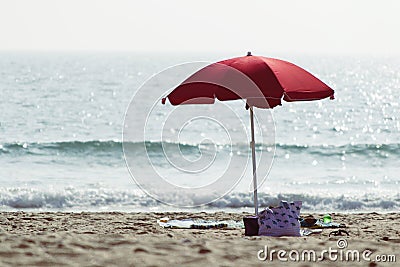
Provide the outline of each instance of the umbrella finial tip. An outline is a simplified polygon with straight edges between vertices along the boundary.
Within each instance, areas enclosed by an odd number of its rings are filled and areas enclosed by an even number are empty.
[[[247,54],[247,56],[252,56],[251,51],[248,51]]]

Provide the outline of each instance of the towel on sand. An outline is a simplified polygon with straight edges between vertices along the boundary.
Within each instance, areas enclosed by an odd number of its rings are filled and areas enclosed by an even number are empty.
[[[169,220],[168,218],[165,218],[158,220],[158,224],[164,228],[187,229],[211,229],[215,228],[234,229],[241,229],[245,228],[243,222],[230,220],[219,221],[211,220],[202,220],[198,219],[194,220],[192,219],[176,220]]]

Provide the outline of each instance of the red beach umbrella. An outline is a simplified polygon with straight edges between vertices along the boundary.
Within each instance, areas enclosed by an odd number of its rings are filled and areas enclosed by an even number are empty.
[[[161,100],[164,105],[167,98],[172,105],[191,104],[212,104],[216,99],[223,101],[242,99],[246,100],[246,108],[250,108],[251,138],[251,142],[253,169],[254,201],[255,209],[255,213],[258,214],[257,187],[254,130],[253,107],[262,108],[273,108],[281,104],[282,99],[289,102],[296,101],[307,101],[323,99],[329,97],[333,100],[334,94],[334,90],[310,73],[298,66],[289,62],[277,59],[258,56],[253,56],[249,51],[247,56],[233,58],[217,62],[209,65],[199,70],[189,77],[164,98]]]

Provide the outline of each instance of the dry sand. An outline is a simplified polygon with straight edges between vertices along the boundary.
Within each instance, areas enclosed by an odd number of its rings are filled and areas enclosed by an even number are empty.
[[[207,230],[187,229],[164,229],[157,225],[157,219],[167,216],[173,219],[194,218],[223,220],[227,219],[242,220],[244,213],[122,213],[115,212],[97,213],[54,213],[0,212],[0,266],[204,266],[280,266],[287,263],[279,261],[275,253],[272,260],[260,261],[257,256],[257,252],[268,246],[269,252],[273,249],[278,250],[298,250],[300,254],[304,250],[315,250],[318,256],[324,249],[338,249],[337,240],[344,237],[327,237],[333,229],[324,229],[322,233],[306,237],[244,237],[244,230],[211,229]],[[283,257],[289,260],[291,266],[400,266],[400,238],[399,213],[382,214],[374,213],[362,214],[333,214],[333,221],[347,224],[350,237],[346,239],[348,246],[341,251],[356,250],[362,251],[369,249],[373,253],[368,257],[373,260],[377,255],[395,255],[397,263],[368,262],[362,259],[358,262],[332,261],[327,253],[324,260],[319,262],[302,261],[292,262],[287,254]],[[313,214],[318,218],[323,214]],[[291,252],[293,257],[297,255]]]

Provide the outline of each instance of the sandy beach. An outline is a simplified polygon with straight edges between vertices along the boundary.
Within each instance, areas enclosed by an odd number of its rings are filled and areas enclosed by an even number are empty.
[[[393,261],[393,255],[399,261],[400,238],[399,213],[380,214],[376,213],[346,214],[332,214],[333,221],[347,224],[346,230],[351,234],[347,237],[327,237],[334,229],[324,229],[322,233],[306,237],[245,237],[243,229],[230,230],[226,229],[164,229],[157,224],[157,219],[167,216],[172,219],[198,218],[220,220],[242,220],[246,213],[128,213],[110,212],[100,213],[28,212],[0,212],[0,266],[206,266],[280,266],[283,262],[278,259],[276,253],[264,261],[260,260],[264,256],[265,246],[270,251],[287,250],[286,258],[292,266],[396,266],[395,262],[377,262],[376,256],[380,256],[380,260]],[[367,255],[371,261],[364,260],[361,255],[360,261],[330,260],[329,255],[325,253],[324,260],[315,262],[306,260],[292,261],[288,255],[291,250],[296,250],[300,253],[304,250],[315,250],[317,257],[322,250],[334,249],[338,250],[337,240],[346,239],[347,247],[342,250],[357,250],[361,253],[365,250],[370,250],[371,254]],[[316,217],[320,217],[324,214],[312,214]]]

